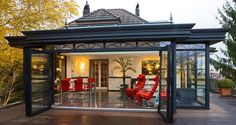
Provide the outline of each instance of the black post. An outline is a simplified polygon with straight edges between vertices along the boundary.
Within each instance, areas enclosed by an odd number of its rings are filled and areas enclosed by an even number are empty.
[[[50,80],[50,84],[51,82],[50,87],[50,91],[51,97],[50,106],[49,106],[51,109],[51,105],[54,104],[54,93],[55,95],[54,89],[55,83],[54,82],[56,74],[55,76],[56,71],[55,73],[56,69],[55,71],[56,68],[55,63],[55,59],[56,59],[54,54],[49,54],[49,62],[50,74],[50,78],[49,76]]]
[[[172,85],[173,83],[172,88],[173,86],[171,93],[173,93],[172,96],[173,105],[172,108],[174,113],[176,113],[176,65],[177,67],[176,62],[176,42],[172,42],[172,77],[173,75],[172,83],[173,81]]]
[[[161,95],[162,83],[162,50],[159,51],[160,61],[160,71],[159,84],[159,99],[158,112],[160,112],[160,111],[161,106],[160,108],[161,104],[160,101],[161,103],[161,97],[160,99]]]
[[[31,49],[29,48],[24,48],[23,51],[23,68],[24,84],[24,98],[26,109],[26,116],[30,117],[31,115],[31,111],[32,113],[31,108],[32,108],[31,105],[31,95],[32,97],[31,92]]]
[[[210,84],[209,71],[210,70],[209,67],[210,63],[209,65],[209,57],[210,59],[209,50],[209,43],[204,44],[206,45],[205,50],[205,59],[206,57],[205,62],[205,69],[206,67],[205,71],[206,69],[205,77],[206,81],[205,79],[205,107],[208,109],[210,109],[210,103],[209,105],[210,100],[209,91],[210,91],[209,87],[210,89],[209,84]]]
[[[197,100],[197,88],[198,90],[197,84],[198,80],[197,82],[197,69],[198,71],[197,65],[198,61],[197,63],[197,53],[198,52],[194,51],[194,69],[195,67],[194,72],[194,79],[195,93],[195,100]]]

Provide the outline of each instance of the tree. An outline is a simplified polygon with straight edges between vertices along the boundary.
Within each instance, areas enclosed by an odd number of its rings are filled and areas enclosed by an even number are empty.
[[[20,31],[25,30],[37,30],[57,28],[64,26],[65,19],[69,18],[69,17],[78,15],[78,4],[73,0],[1,0],[0,5],[0,47],[0,105],[6,105],[11,99],[15,98],[16,93],[15,84],[17,83],[17,79],[21,79],[18,77],[22,77],[22,63],[23,65],[22,56],[22,49],[18,49],[9,47],[8,43],[4,37],[9,36],[22,35]]]
[[[124,86],[123,92],[123,94],[125,90],[125,86],[126,72],[129,71],[136,72],[136,71],[132,66],[131,60],[129,58],[125,58],[121,57],[118,59],[116,59],[112,60],[119,64],[119,66],[114,67],[114,70],[120,70],[121,73],[122,71],[123,81],[123,88]],[[124,94],[123,95],[124,97]]]
[[[227,51],[221,50],[226,57],[218,57],[217,55],[217,61],[212,59],[210,60],[213,65],[216,69],[220,71],[220,72],[224,77],[234,80],[232,81],[236,81],[236,1],[234,0],[234,3],[226,2],[226,3],[221,10],[220,8],[219,11],[220,17],[217,19],[221,22],[219,23],[222,24],[223,28],[225,28],[229,29],[229,31],[227,35],[227,39],[224,42],[224,43],[227,47]]]

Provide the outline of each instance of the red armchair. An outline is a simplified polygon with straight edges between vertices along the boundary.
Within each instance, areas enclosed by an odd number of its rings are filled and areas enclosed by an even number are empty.
[[[74,80],[74,87],[75,91],[84,91],[85,90],[83,86],[83,78],[76,78],[78,79]]]
[[[137,92],[143,89],[143,88],[145,84],[145,79],[146,81],[145,76],[144,74],[140,74],[137,78],[138,82],[135,87],[134,89],[129,88],[125,89],[127,90],[125,91],[127,96],[133,98],[134,98]]]
[[[95,80],[94,78],[88,78],[88,83],[87,88],[90,89],[94,87],[94,84],[92,84],[96,81]]]
[[[61,80],[61,89],[64,93],[64,91],[69,91],[70,89],[69,90],[70,85],[69,81],[64,79],[65,80]]]
[[[155,83],[152,88],[151,91],[145,91],[141,90],[136,94],[136,98],[139,105],[140,104],[142,103],[142,99],[145,99],[146,101],[150,100],[153,96],[153,95],[155,92],[158,86],[158,77],[157,75],[154,79]]]

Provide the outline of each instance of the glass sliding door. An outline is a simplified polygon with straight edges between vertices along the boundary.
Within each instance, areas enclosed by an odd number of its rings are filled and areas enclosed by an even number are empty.
[[[50,59],[50,54],[39,52],[32,52],[32,51],[27,54],[31,55],[28,57],[28,61],[30,62],[26,63],[29,65],[28,71],[27,73],[29,74],[27,82],[26,91],[27,91],[26,98],[27,102],[26,104],[27,116],[32,116],[40,113],[49,109],[50,109],[52,100],[52,84],[54,84],[50,81],[52,81],[51,75],[52,77],[51,71],[53,70],[49,69],[52,67]]]
[[[205,60],[206,62],[205,45],[203,44],[178,44],[177,46],[176,59],[177,63],[176,64],[177,71],[176,75],[177,79],[176,100],[176,103],[178,107],[186,107],[190,108],[201,107],[206,107],[206,90],[205,92],[206,86],[206,65]]]
[[[174,106],[172,95],[173,97],[172,88],[173,90],[173,85],[171,76],[174,76],[170,74],[174,73],[170,70],[172,70],[172,47],[169,45],[168,44],[165,48],[164,46],[160,52],[160,73],[161,71],[159,81],[160,85],[159,90],[159,105],[158,110],[162,117],[168,122],[173,122],[173,104]]]

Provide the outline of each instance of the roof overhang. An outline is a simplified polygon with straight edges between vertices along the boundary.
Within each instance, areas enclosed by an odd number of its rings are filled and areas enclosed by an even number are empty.
[[[221,41],[224,41],[225,39],[226,32],[228,32],[228,29],[216,28],[212,29],[195,29],[191,30],[191,34],[192,33],[189,37],[189,38],[185,40],[186,43],[199,42],[199,43],[202,42],[209,42],[210,45],[214,44]]]
[[[6,36],[8,37],[4,37],[8,40],[10,46],[13,47],[18,47],[20,48],[25,47],[23,46],[27,44],[26,37],[27,36]]]
[[[66,29],[48,30],[26,31],[21,32],[26,36],[16,37],[6,37],[12,47],[20,47],[20,48],[24,47],[41,46],[51,44],[59,44],[76,43],[87,42],[122,41],[134,41],[153,40],[157,41],[161,40],[185,42],[210,41],[215,42],[224,40],[224,36],[227,31],[223,29],[209,29],[191,30],[195,24],[192,23],[188,24],[156,24],[150,23],[152,24],[143,24],[121,25],[112,25],[80,27],[73,27]]]
[[[24,39],[27,41],[22,42],[21,40],[17,41],[17,38],[15,38],[7,37],[8,40],[11,46],[15,47],[44,45],[49,44],[61,44],[77,42],[83,42],[106,41],[120,41],[143,40],[165,40],[182,39],[186,39],[191,33],[190,31],[195,24],[134,24],[130,25],[114,25],[106,26],[108,25],[103,26],[75,27],[67,29],[48,30],[28,31],[22,31],[26,38]]]

